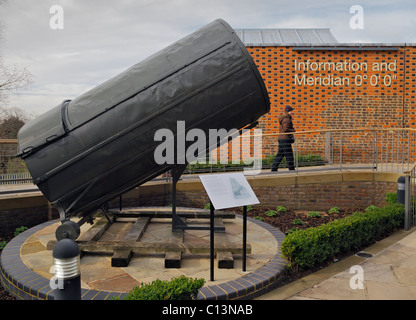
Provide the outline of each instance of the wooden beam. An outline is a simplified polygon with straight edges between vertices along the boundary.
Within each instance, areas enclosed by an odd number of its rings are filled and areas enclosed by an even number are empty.
[[[165,255],[165,268],[180,268],[181,264],[182,252],[180,251],[167,251]],[[177,231],[172,231],[172,233],[171,237],[169,241],[171,243],[175,243],[182,244],[183,242],[184,232],[183,230],[179,230]]]
[[[167,251],[165,255],[165,268],[179,268],[181,267],[181,263],[182,253],[179,251]]]
[[[110,223],[105,216],[103,216],[97,220],[97,222],[88,230],[78,238],[78,241],[97,241],[107,230],[116,219],[117,217],[113,215],[111,215],[110,217],[109,215],[110,221]]]
[[[127,241],[140,241],[151,219],[150,217],[138,217],[134,224],[127,235],[125,236],[124,240]]]
[[[118,249],[120,250],[116,250],[111,259],[111,266],[114,267],[127,267],[130,261],[133,254],[133,253],[131,250],[127,249]]]
[[[143,216],[145,217],[160,218],[172,218],[172,213],[170,208],[163,209],[157,210],[153,209],[133,208],[126,208],[121,211],[117,209],[110,209],[108,213],[121,217],[125,217],[127,218]],[[179,207],[176,212],[178,216],[186,218],[199,219],[197,218],[210,219],[210,214],[209,210],[202,209],[186,210],[181,210]],[[215,217],[219,217],[225,219],[233,219],[237,216],[234,212],[228,211],[215,211]]]
[[[181,243],[183,244],[164,242],[145,242],[127,241],[121,240],[123,241],[91,241],[85,242],[77,241],[78,244],[81,250],[85,252],[108,253],[113,253],[119,249],[129,249],[134,253],[144,254],[155,253],[165,253],[171,251],[179,251],[183,253],[188,252],[195,254],[206,254],[210,252],[210,247],[209,243]],[[215,252],[224,251],[228,251],[237,254],[242,254],[242,245],[238,244],[229,244],[219,243],[215,245]],[[247,244],[246,253],[251,254],[251,248],[250,244]]]
[[[110,223],[105,216],[103,216],[97,219],[93,226],[84,233],[80,235],[80,237],[76,240],[79,241],[85,242],[90,241],[97,241],[108,229],[111,225],[117,218],[116,216],[112,215],[108,218],[110,218]],[[57,242],[57,240],[49,240],[47,244],[47,250],[53,250],[53,249]]]
[[[124,237],[124,241],[139,241],[143,235],[149,223],[151,218],[147,217],[138,217],[126,236]],[[128,249],[120,249],[115,251],[111,259],[111,267],[127,267],[133,255],[132,251]]]
[[[222,251],[217,253],[218,267],[220,269],[230,269],[234,268],[234,259],[231,251]],[[216,240],[220,243],[228,243],[228,239],[226,233],[225,233],[225,227],[223,222],[221,218],[214,218],[214,226],[216,227],[220,227],[220,229],[218,230],[224,230],[224,231],[220,231],[216,232],[215,235]]]
[[[228,251],[221,251],[217,253],[218,264],[218,268],[221,269],[230,269],[234,268],[234,259],[232,253]]]

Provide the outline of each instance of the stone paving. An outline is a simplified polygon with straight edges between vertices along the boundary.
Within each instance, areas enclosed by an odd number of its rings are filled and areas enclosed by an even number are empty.
[[[408,231],[402,230],[379,242],[365,249],[365,253],[370,253],[373,257],[365,258],[354,255],[332,265],[306,277],[270,292],[258,298],[262,300],[379,300],[416,300],[416,227]],[[363,286],[359,288],[357,274],[362,271],[362,282]],[[359,272],[357,266],[362,268]]]
[[[238,299],[257,296],[270,289],[282,279],[285,265],[279,254],[280,243],[284,237],[282,233],[262,222],[248,218],[247,233],[247,242],[251,245],[252,253],[247,255],[247,267],[246,272],[242,271],[242,255],[235,255],[234,269],[219,269],[215,260],[214,281],[210,282],[210,262],[209,255],[198,256],[184,253],[180,268],[168,269],[164,267],[164,254],[140,255],[135,254],[127,267],[111,267],[111,255],[86,254],[81,257],[81,286],[83,290],[83,299],[108,299],[114,296],[121,296],[137,285],[150,282],[156,279],[169,280],[174,277],[183,275],[194,278],[204,278],[207,282],[201,290],[198,299]],[[60,221],[51,221],[26,231],[10,242],[2,252],[1,263],[2,271],[1,276],[4,286],[21,299],[51,299],[53,293],[47,284],[52,275],[52,251],[47,249],[47,245],[50,240],[55,240],[55,230],[60,225]],[[146,230],[141,241],[166,241],[171,235],[171,219],[153,218]],[[99,240],[107,241],[122,239],[133,225],[134,220],[127,220],[115,222]],[[224,220],[228,242],[242,243],[242,218]],[[184,241],[201,242],[209,243],[209,230],[185,230]],[[88,223],[81,226],[81,235],[91,227]],[[42,283],[42,287],[35,285],[36,291],[31,287],[35,283]],[[30,279],[31,283],[27,284],[25,279]]]

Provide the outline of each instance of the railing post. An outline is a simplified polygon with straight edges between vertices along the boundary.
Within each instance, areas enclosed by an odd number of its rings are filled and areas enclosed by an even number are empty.
[[[300,157],[298,145],[298,141],[299,137],[296,137],[295,142],[295,148],[294,161],[295,165],[296,171],[297,173],[299,169],[299,157]]]
[[[333,164],[333,160],[331,156],[331,144],[332,146],[331,139],[331,132],[325,132],[325,161],[329,163],[327,164]]]
[[[380,171],[378,170],[379,166],[379,144],[378,139],[379,141],[379,134],[377,130],[376,133],[376,156],[375,154],[376,162],[376,169],[377,167],[376,171]]]
[[[343,154],[343,132],[341,132],[340,135],[340,156],[339,154],[340,162],[340,171],[342,171],[342,162],[343,158],[342,160],[343,156],[342,158]]]
[[[377,134],[374,130],[373,135],[373,143],[372,158],[373,164],[372,162],[373,172],[376,171],[376,164],[377,162],[376,157],[377,141]]]
[[[412,226],[412,222],[411,224],[412,218],[411,220],[412,216],[411,205],[412,199],[410,180],[410,176],[405,176],[405,204],[405,213],[404,230],[409,230]]]

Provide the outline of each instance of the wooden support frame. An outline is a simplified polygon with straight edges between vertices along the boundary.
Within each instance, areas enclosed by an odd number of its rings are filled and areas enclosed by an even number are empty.
[[[153,218],[172,218],[172,213],[169,207],[149,207],[143,208],[109,209],[106,215],[97,218],[93,226],[85,232],[76,240],[83,255],[87,253],[111,254],[111,267],[128,267],[134,254],[165,254],[165,268],[180,268],[183,253],[199,255],[212,254],[218,256],[218,268],[234,268],[233,254],[244,254],[241,244],[229,244],[222,219],[235,219],[236,215],[233,211],[216,211],[213,215],[214,209],[177,208],[177,214],[185,223],[187,219],[199,219],[213,221],[212,228],[218,241],[214,248],[210,243],[191,243],[184,242],[185,229],[173,230],[169,241],[152,242],[142,242],[142,238]],[[100,239],[115,221],[121,222],[134,223],[122,240],[113,240],[105,241]],[[48,244],[48,249],[52,250],[57,241],[52,239]],[[247,246],[245,254],[251,254],[251,247]]]

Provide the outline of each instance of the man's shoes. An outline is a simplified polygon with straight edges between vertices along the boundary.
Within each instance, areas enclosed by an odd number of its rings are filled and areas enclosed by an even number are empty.
[[[279,170],[275,169],[272,168],[271,171],[273,172],[277,172]]]

